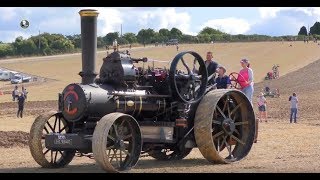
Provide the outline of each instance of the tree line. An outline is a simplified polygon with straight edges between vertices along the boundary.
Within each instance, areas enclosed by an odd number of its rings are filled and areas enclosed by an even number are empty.
[[[309,32],[308,31],[306,27],[304,26],[301,27],[298,33],[299,36],[302,36],[315,38],[320,39],[320,22],[315,22],[315,24],[314,25],[310,27]]]
[[[182,31],[177,28],[172,28],[171,30],[163,28],[158,31],[156,31],[150,28],[146,29],[141,29],[137,34],[133,33],[126,33],[120,36],[119,32],[111,32],[103,36],[97,37],[97,48],[104,48],[111,45],[116,38],[120,45],[138,45],[158,44],[164,43],[171,39],[178,39],[179,43],[200,43],[223,42],[246,42],[269,41],[286,41],[294,39],[299,41],[304,40],[306,35],[305,32],[306,28],[301,28],[297,36],[273,36],[253,34],[254,35],[243,35],[245,34],[232,35],[209,27],[205,27],[196,35],[190,35],[182,33]],[[73,35],[68,35],[44,33],[32,37],[25,39],[22,37],[17,37],[13,43],[2,43],[0,40],[0,58],[10,57],[14,56],[51,55],[56,54],[78,52],[81,48],[81,34]],[[314,36],[320,35],[320,23],[316,21],[315,25],[310,28],[310,33]]]

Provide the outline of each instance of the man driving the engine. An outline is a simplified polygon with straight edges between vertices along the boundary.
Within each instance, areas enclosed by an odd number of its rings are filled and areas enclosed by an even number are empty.
[[[215,82],[215,74],[217,71],[218,63],[213,60],[213,55],[211,51],[207,52],[205,63],[207,69],[208,75],[208,77],[213,74],[214,74],[212,78],[209,80],[208,81],[208,85],[216,83]],[[199,71],[202,71],[201,67],[200,66]]]

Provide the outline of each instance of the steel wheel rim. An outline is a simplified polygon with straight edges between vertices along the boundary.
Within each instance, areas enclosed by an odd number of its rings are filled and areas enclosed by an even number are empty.
[[[61,162],[66,160],[69,152],[70,154],[71,152],[69,151],[58,150],[56,151],[47,149],[45,146],[45,135],[53,133],[59,133],[64,134],[69,133],[70,130],[67,123],[63,118],[63,117],[58,114],[55,114],[49,118],[43,126],[42,136],[41,139],[41,143],[43,150],[43,155],[46,160],[51,164],[56,165],[60,164]]]
[[[238,160],[242,158],[243,154],[242,152],[246,150],[246,139],[249,133],[249,127],[248,129],[249,124],[248,120],[243,120],[241,117],[243,112],[241,112],[241,108],[242,102],[237,102],[235,98],[229,94],[221,98],[217,104],[213,114],[212,123],[212,139],[215,146],[217,152],[222,159],[227,162],[233,162]]]
[[[133,130],[133,126],[129,119],[124,117],[121,117],[114,122],[110,128],[108,132],[107,140],[106,145],[106,152],[108,161],[113,168],[120,171],[126,170],[129,165],[131,164],[136,146],[136,136]]]

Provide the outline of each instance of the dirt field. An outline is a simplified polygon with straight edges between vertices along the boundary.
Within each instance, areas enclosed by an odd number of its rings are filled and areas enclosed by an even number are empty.
[[[186,45],[180,45],[179,52],[189,50],[197,51],[204,59],[207,51],[212,51],[215,59],[227,68],[227,74],[234,71],[239,72],[241,67],[239,62],[241,58],[245,57],[251,60],[251,65],[254,70],[255,81],[258,82],[263,79],[267,72],[271,70],[273,64],[280,64],[280,76],[305,66],[310,63],[320,58],[320,47],[314,43],[305,44],[302,42],[295,42],[293,47],[289,47],[289,43],[273,42],[254,42],[252,43],[228,43],[208,44]],[[81,57],[79,53],[71,56],[61,55],[63,56],[45,57],[7,60],[0,61],[0,67],[4,67],[50,79],[58,80],[51,82],[43,83],[42,85],[32,86],[28,87],[26,82],[26,86],[29,93],[29,101],[57,100],[57,94],[62,91],[65,86],[72,82],[82,82],[78,74],[81,70]],[[131,56],[136,58],[145,57],[156,60],[170,61],[176,56],[177,52],[175,46],[156,47],[136,48],[131,50]],[[102,63],[102,59],[106,56],[106,52],[101,52],[97,54],[96,70],[98,73]],[[0,96],[0,102],[6,102],[11,101],[10,95],[7,96]],[[155,67],[162,67],[168,65],[168,63],[155,63]]]
[[[319,47],[312,44],[295,43],[293,47],[288,47],[288,44],[274,43],[234,43],[230,44],[219,44],[212,47],[203,46],[203,54],[210,49],[216,54],[217,59],[223,59],[225,66],[239,70],[239,57],[245,56],[256,61],[252,60],[256,78],[260,80],[275,63],[280,64],[280,79],[255,83],[255,98],[261,89],[268,85],[271,89],[280,88],[281,98],[268,98],[269,123],[260,123],[258,143],[254,144],[248,156],[242,161],[232,164],[225,165],[217,164],[211,164],[204,159],[198,149],[194,149],[184,160],[171,162],[160,162],[148,157],[141,158],[136,167],[128,172],[137,173],[148,172],[152,173],[177,172],[189,173],[204,172],[209,173],[220,172],[320,172],[319,155],[320,124],[319,120],[320,114],[318,110],[320,75],[320,55]],[[50,90],[40,86],[32,90],[39,93],[41,100],[53,100],[51,101],[28,101],[26,105],[27,110],[26,117],[20,119],[15,117],[15,103],[6,101],[2,96],[0,107],[0,141],[4,143],[0,145],[0,172],[78,172],[82,173],[89,172],[104,172],[96,165],[94,160],[83,157],[76,157],[68,167],[61,169],[41,169],[32,158],[25,142],[27,135],[22,132],[29,132],[32,123],[36,115],[52,108],[56,109],[56,98],[51,95],[59,93],[67,83],[81,81],[76,75],[80,68],[80,59],[74,59],[64,63],[70,65],[76,62],[75,67],[69,69],[74,75],[56,73],[55,78],[69,77],[65,80],[49,83]],[[29,63],[42,64],[33,69],[30,64],[19,66],[20,70],[30,71],[41,76],[51,76],[54,72],[53,68],[41,69],[41,67],[52,67],[59,62],[64,64],[63,60]],[[289,124],[289,106],[288,97],[295,91],[299,99],[298,124]],[[159,50],[155,55],[160,56],[163,47],[147,50],[145,54],[149,56]],[[17,64],[0,64],[7,67],[14,68]],[[169,51],[162,56],[177,53]],[[201,50],[201,44],[194,47]],[[188,49],[187,45],[180,49]],[[255,103],[253,109],[257,109]],[[142,53],[137,50],[137,54]],[[246,53],[253,56],[247,56]],[[43,92],[39,90],[48,90]],[[12,148],[4,148],[9,146]]]

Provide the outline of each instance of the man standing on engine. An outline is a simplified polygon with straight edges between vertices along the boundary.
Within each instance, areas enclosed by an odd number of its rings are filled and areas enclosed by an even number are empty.
[[[214,84],[215,82],[215,76],[217,71],[218,63],[213,60],[213,56],[212,52],[208,51],[210,52],[207,52],[205,64],[207,69],[208,75],[208,77],[212,75],[213,74],[214,74],[212,78],[209,80],[208,78],[208,85]],[[201,67],[200,66],[199,71],[202,71]]]

